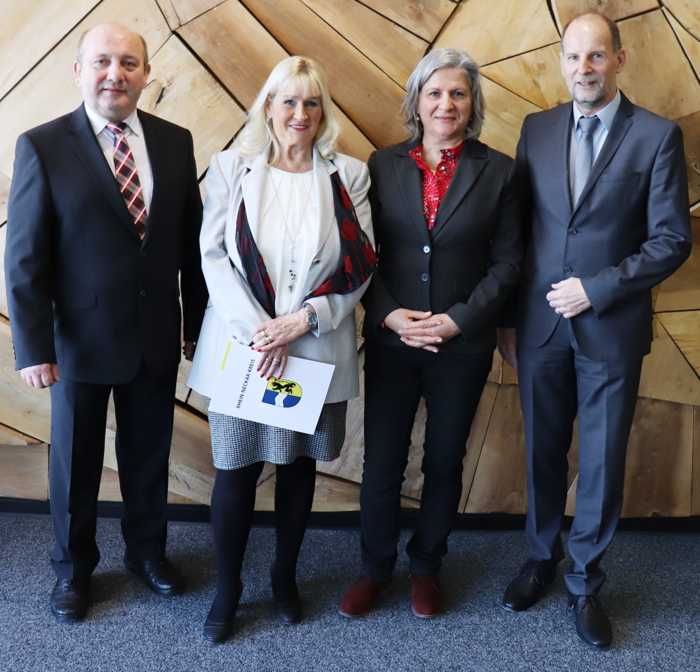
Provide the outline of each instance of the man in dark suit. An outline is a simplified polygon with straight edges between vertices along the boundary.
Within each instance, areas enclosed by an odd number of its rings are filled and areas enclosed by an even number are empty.
[[[125,564],[159,594],[175,594],[181,589],[181,577],[165,558],[168,461],[172,431],[175,384],[180,353],[180,333],[184,331],[186,357],[191,359],[208,295],[201,272],[198,242],[202,211],[190,132],[135,109],[150,70],[144,39],[120,25],[104,23],[82,35],[73,72],[85,103],[72,113],[28,131],[18,138],[9,206],[5,264],[8,296],[17,368],[26,384],[36,388],[51,387],[50,496],[56,543],[50,556],[58,579],[51,595],[51,610],[59,621],[82,620],[89,606],[90,577],[100,558],[95,539],[97,499],[103,461],[108,396],[113,393],[117,424],[116,450],[124,508],[122,528],[126,545]],[[180,288],[185,322],[181,329]]]
[[[677,125],[636,106],[617,90],[616,78],[627,60],[616,24],[600,14],[588,13],[573,19],[564,30],[561,45],[561,69],[574,101],[528,117],[524,122],[516,159],[516,175],[529,206],[525,218],[529,242],[526,253],[517,324],[517,363],[527,447],[528,475],[527,535],[530,558],[503,594],[503,606],[514,611],[526,610],[542,596],[564,554],[560,537],[567,491],[567,455],[575,416],[579,418],[579,467],[575,516],[567,544],[572,565],[565,578],[578,635],[586,642],[602,649],[612,643],[611,625],[596,596],[605,578],[599,563],[614,534],[622,506],[626,448],[635,406],[643,356],[651,350],[651,288],[670,275],[688,256],[690,249],[687,185],[681,133]],[[515,334],[510,330],[501,334],[501,349],[505,357],[515,364]]]

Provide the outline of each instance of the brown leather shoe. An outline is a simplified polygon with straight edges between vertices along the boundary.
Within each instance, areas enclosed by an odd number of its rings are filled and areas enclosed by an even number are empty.
[[[440,586],[436,576],[426,575],[411,575],[411,605],[413,614],[417,617],[422,618],[432,618],[442,612],[442,596]]]
[[[350,618],[354,618],[364,616],[372,610],[380,594],[387,584],[375,580],[367,576],[362,576],[359,580],[354,583],[346,592],[342,600],[338,611],[340,615]]]

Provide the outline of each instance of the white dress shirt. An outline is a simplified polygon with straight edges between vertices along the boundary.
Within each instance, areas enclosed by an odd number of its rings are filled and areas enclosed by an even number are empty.
[[[123,120],[128,126],[125,132],[126,138],[133,155],[147,212],[150,208],[153,191],[153,176],[142,127],[135,109],[130,115]],[[89,120],[109,167],[114,175],[115,167],[113,157],[114,144],[112,133],[105,128],[109,122],[85,104],[85,109]]]

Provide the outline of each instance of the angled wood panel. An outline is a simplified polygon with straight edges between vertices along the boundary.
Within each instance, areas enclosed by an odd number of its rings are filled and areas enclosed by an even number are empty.
[[[485,76],[540,108],[546,109],[571,99],[561,74],[559,57],[560,53],[559,42],[485,67],[481,70]],[[490,108],[492,101],[486,100]]]
[[[73,0],[67,3],[60,3],[53,0],[34,0],[30,2],[15,2],[5,0],[1,3],[2,17],[0,24],[0,99],[43,57],[97,4],[99,0]]]
[[[215,7],[225,0],[155,0],[165,16],[170,28],[174,30]]]
[[[0,445],[0,497],[20,498],[46,501],[48,497],[48,446],[43,443],[26,445]]]
[[[651,351],[644,359],[639,392],[639,396],[683,404],[700,405],[700,379],[659,320],[654,319],[654,338]]]
[[[355,0],[350,0],[341,4],[333,0],[302,0],[306,6],[323,19],[399,85],[403,87],[415,65],[424,55],[428,46],[427,42],[408,32]],[[393,44],[391,49],[385,48],[388,43]]]
[[[329,78],[333,97],[353,121],[375,145],[396,143],[404,139],[405,133],[402,128],[399,113],[403,92],[401,88],[311,11],[299,0],[291,0],[283,4],[268,0],[245,0],[244,4],[289,53],[307,55],[320,61],[323,65]],[[293,25],[296,29],[288,30]]]
[[[673,311],[700,310],[700,258],[700,217],[692,217],[691,221],[693,244],[690,257],[677,271],[660,285],[654,307],[655,312]]]
[[[448,0],[361,0],[364,4],[427,41],[432,41],[454,10],[456,5]]]
[[[628,53],[628,60],[618,79],[619,86],[636,103],[668,118],[677,119],[700,111],[700,87],[690,65],[663,14],[660,10],[619,22],[622,40]]]
[[[288,54],[258,20],[237,0],[229,0],[184,26],[178,32],[188,44],[208,66],[227,89],[244,108],[249,108],[273,67]],[[365,160],[374,148],[368,140],[342,111],[338,109],[341,128],[339,147],[341,151]],[[332,80],[330,92],[335,93]]]
[[[567,23],[576,16],[587,11],[596,11],[601,12],[615,21],[626,18],[645,11],[658,8],[659,4],[657,0],[552,0],[552,5],[560,33]]]
[[[690,203],[694,203],[700,199],[700,112],[697,112],[677,120],[680,127],[683,133],[685,154],[687,166],[689,199]]]
[[[539,108],[484,77],[482,81],[482,86],[487,105],[486,116],[481,136],[481,140],[492,147],[511,156],[515,155],[517,145],[523,120],[528,114],[539,111]]]
[[[628,447],[625,483],[625,495],[622,515],[628,517],[669,516],[690,516],[691,499],[693,432],[693,407],[648,399],[639,399]]]
[[[435,47],[454,47],[466,49],[477,62],[482,65],[503,59],[559,41],[559,35],[550,15],[547,3],[537,0],[470,0],[459,4],[447,23],[446,27],[435,43]]]
[[[675,342],[697,374],[700,376],[700,311],[681,311],[683,312],[661,313],[656,316]]]
[[[8,311],[6,290],[5,281],[5,275],[2,271],[5,251],[6,227],[2,226],[0,229],[0,313],[6,317],[8,316]]]
[[[515,386],[501,386],[498,391],[494,409],[465,509],[466,513],[484,512],[523,513],[527,506],[525,445],[522,436],[522,418],[519,401],[518,390]]]
[[[191,54],[176,36],[172,36],[158,52],[152,62],[152,74],[148,85],[143,91],[139,105],[141,109],[155,114],[190,129],[193,135],[196,159],[199,175],[205,171],[213,154],[230,141],[245,121],[245,113],[211,75]]]
[[[79,92],[73,80],[72,69],[78,38],[83,31],[99,23],[119,17],[121,22],[144,35],[152,55],[167,39],[170,33],[169,28],[155,2],[143,2],[139,0],[104,0],[76,28],[69,33],[51,53],[50,58],[46,58],[22,80],[0,104],[0,128],[4,129],[0,137],[0,173],[11,176],[15,142],[18,135],[26,130],[72,110],[80,104]],[[0,211],[0,221],[4,221],[7,210],[3,207]]]
[[[696,39],[700,40],[700,4],[695,0],[662,0],[662,3],[675,17]]]
[[[682,25],[677,21],[673,14],[666,9],[663,10],[686,55],[691,62],[695,71],[696,75],[700,76],[700,39],[695,37]]]

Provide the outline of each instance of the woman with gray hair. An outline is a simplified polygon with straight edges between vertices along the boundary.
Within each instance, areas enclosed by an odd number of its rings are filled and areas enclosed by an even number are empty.
[[[218,569],[217,592],[204,625],[204,638],[221,643],[231,634],[242,589],[241,568],[252,519],[257,483],[265,461],[276,465],[275,500],[276,549],[271,569],[271,586],[278,614],[285,623],[295,623],[301,619],[301,604],[296,582],[296,564],[314,494],[316,461],[336,459],[344,441],[347,400],[357,395],[359,389],[354,308],[366,289],[375,264],[368,192],[369,176],[365,163],[335,151],[338,126],[323,72],[314,60],[296,55],[277,63],[251,107],[248,120],[231,149],[213,156],[205,181],[206,197],[200,243],[203,269],[210,296],[189,382],[194,389],[208,397],[228,339],[250,346],[259,354],[258,372],[260,376],[282,378],[289,355],[336,365],[315,432],[310,435],[209,411],[215,479],[211,503],[211,515]]]
[[[365,452],[361,499],[362,554],[363,576],[345,593],[339,612],[346,617],[362,616],[371,610],[391,578],[397,557],[401,488],[419,399],[425,398],[427,413],[422,469],[424,481],[416,528],[407,548],[410,561],[412,612],[426,619],[441,612],[441,594],[438,575],[462,491],[462,463],[471,424],[491,366],[500,313],[518,278],[521,250],[516,199],[510,183],[511,159],[478,141],[484,118],[484,104],[478,67],[464,51],[440,48],[423,57],[409,78],[402,112],[411,137],[401,144],[377,151],[369,159],[371,182],[370,197],[379,264],[365,297]]]

